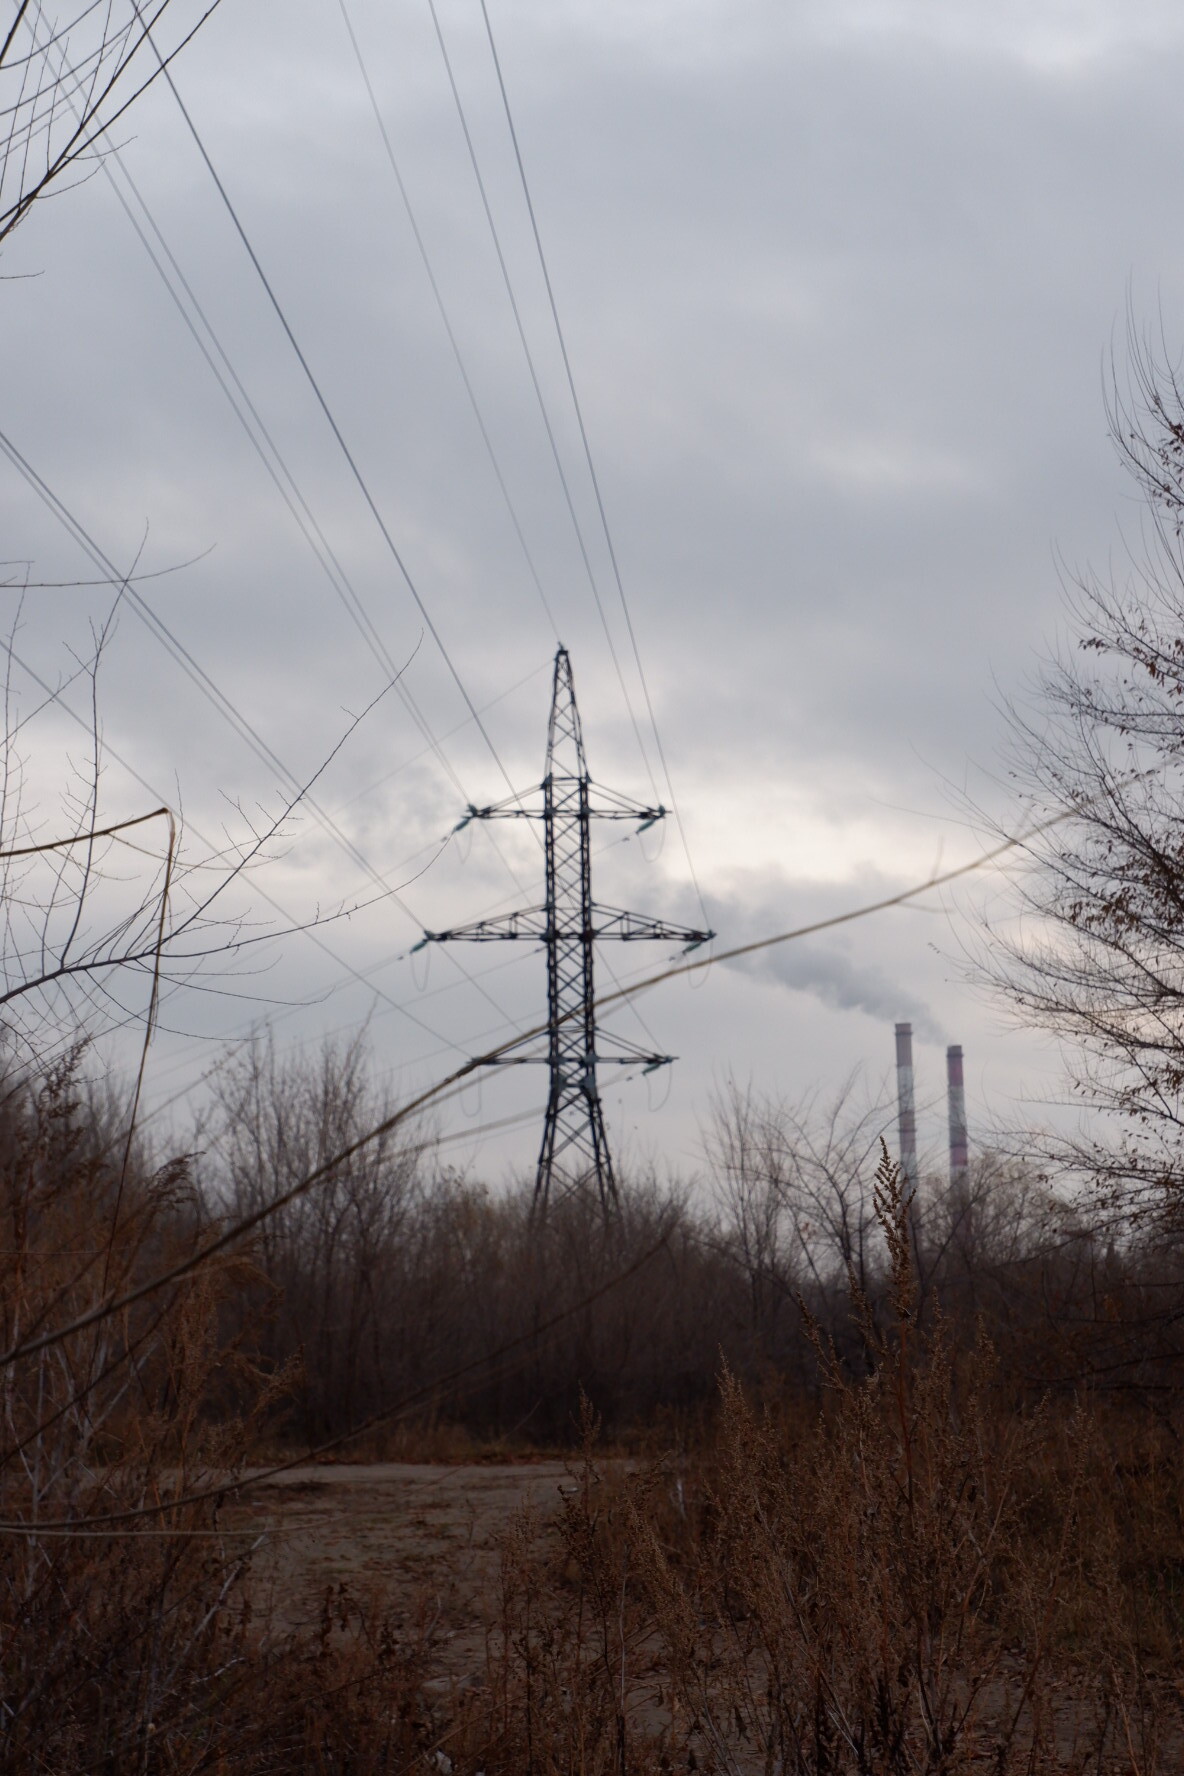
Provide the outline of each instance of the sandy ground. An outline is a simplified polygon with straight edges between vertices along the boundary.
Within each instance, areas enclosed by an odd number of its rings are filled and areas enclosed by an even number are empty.
[[[485,1620],[496,1591],[500,1536],[516,1511],[527,1503],[549,1517],[569,1471],[558,1461],[518,1465],[449,1465],[385,1464],[300,1467],[252,1489],[233,1513],[235,1522],[268,1531],[254,1562],[253,1593],[260,1608],[271,1608],[277,1628],[317,1628],[328,1596],[344,1584],[353,1598],[381,1601],[396,1625],[410,1626],[417,1618],[431,1621],[450,1649],[446,1662],[454,1677],[476,1676],[483,1669]]]

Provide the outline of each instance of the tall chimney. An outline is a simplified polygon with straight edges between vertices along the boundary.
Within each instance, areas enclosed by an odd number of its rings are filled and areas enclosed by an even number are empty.
[[[947,1047],[947,1064],[950,1186],[957,1186],[964,1182],[968,1166],[968,1144],[963,1073],[963,1051],[960,1045]]]
[[[906,1192],[911,1194],[915,1190],[918,1180],[916,1141],[916,1127],[911,1023],[905,1022],[895,1024],[895,1037],[898,1092],[898,1130],[901,1173]]]

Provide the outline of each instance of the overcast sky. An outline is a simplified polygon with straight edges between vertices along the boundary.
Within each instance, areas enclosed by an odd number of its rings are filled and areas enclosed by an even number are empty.
[[[1002,702],[1024,689],[1062,628],[1064,567],[1108,570],[1139,518],[1107,434],[1103,387],[1128,314],[1184,343],[1180,194],[1184,17],[1168,4],[717,0],[489,0],[490,15],[646,680],[698,882],[723,946],[847,910],[972,857],[990,837],[967,822],[967,798],[1008,821]],[[439,848],[465,805],[539,782],[556,640],[571,650],[593,777],[628,794],[669,797],[575,425],[478,0],[436,0],[478,163],[604,615],[598,610],[542,419],[426,0],[348,0],[349,18],[471,390],[467,393],[337,0],[226,0],[176,68],[179,92],[449,659],[448,666],[339,447],[173,98],[162,86],[132,116],[104,173],[36,210],[5,252],[0,426],[120,567],[191,567],[140,586],[144,597],[295,777],[313,772],[397,662],[436,749],[396,693],[373,710],[316,788],[351,850],[302,811],[255,885],[296,920],[376,894],[357,857],[401,893],[322,933],[259,946],[248,973],[168,998],[149,1083],[157,1105],[199,1082],[221,1048],[272,1018],[283,1048],[368,1026],[379,1069],[401,1093],[542,1014],[543,959],[526,945],[407,955],[420,932],[540,897],[540,855],[530,830],[473,828]],[[923,1138],[941,1156],[945,1043],[965,1045],[971,1130],[1041,1118],[1058,1092],[1055,1056],[966,980],[982,904],[1005,910],[1006,885],[994,876],[648,995],[612,1027],[681,1058],[673,1072],[606,1087],[612,1137],[622,1156],[691,1172],[708,1098],[729,1076],[790,1097],[863,1067],[874,1092],[891,1069],[893,1021],[915,1023]],[[131,608],[122,608],[99,675],[109,816],[140,811],[148,796],[114,754],[186,814],[192,851],[282,803],[284,784],[181,673]],[[473,1137],[472,1128],[542,1107],[541,1069],[494,1074],[441,1116],[453,1160],[495,1180],[534,1158],[537,1122]],[[598,859],[600,898],[690,922],[701,917],[687,854],[670,822]],[[69,675],[109,592],[30,591],[17,651],[49,683]],[[0,463],[3,552],[48,581],[94,572],[18,474]],[[318,560],[186,325],[244,388],[345,578]],[[30,794],[53,802],[82,737],[55,705],[25,735]],[[169,292],[119,201],[173,254]],[[672,953],[619,948],[603,960],[624,980]],[[22,712],[43,696],[19,667],[13,693]],[[258,932],[282,915],[257,898]]]

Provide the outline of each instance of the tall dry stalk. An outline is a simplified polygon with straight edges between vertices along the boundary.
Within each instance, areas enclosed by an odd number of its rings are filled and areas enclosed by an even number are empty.
[[[171,1732],[218,1670],[236,1659],[229,1602],[252,1544],[218,1529],[216,1499],[190,1505],[189,1496],[232,1481],[246,1454],[251,1418],[266,1407],[269,1393],[251,1364],[220,1337],[221,1304],[246,1279],[247,1262],[211,1264],[164,1298],[60,1340],[7,1367],[0,1379],[0,1758],[6,1769],[69,1769],[103,1757],[120,1769],[148,1769],[150,1742]],[[107,1290],[117,1290],[185,1248],[195,1235],[193,1194],[184,1160],[128,1178],[118,1141],[104,1150],[80,1103],[75,1054],[50,1071],[36,1091],[16,1093],[5,1106],[0,1181],[0,1318],[6,1347],[69,1322]]]
[[[1064,1549],[1035,1565],[1022,1532],[1034,1421],[1017,1415],[1003,1430],[991,1409],[993,1354],[983,1337],[958,1361],[941,1317],[928,1333],[918,1331],[907,1202],[885,1150],[875,1180],[875,1208],[889,1256],[889,1289],[882,1324],[857,1285],[852,1289],[872,1372],[854,1380],[816,1330],[814,1336],[828,1391],[824,1413],[816,1428],[793,1440],[775,1416],[753,1411],[735,1380],[725,1376],[718,1463],[691,1558],[678,1559],[647,1513],[635,1513],[634,1531],[675,1695],[721,1771],[793,1771],[808,1776],[937,1776],[979,1766],[987,1753],[998,1771],[1027,1767],[1039,1728],[1036,1693]]]

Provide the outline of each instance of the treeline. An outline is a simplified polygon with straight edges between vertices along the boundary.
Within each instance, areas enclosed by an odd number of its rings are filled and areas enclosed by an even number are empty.
[[[696,1193],[633,1185],[610,1227],[577,1196],[537,1225],[527,1191],[496,1195],[439,1170],[430,1141],[375,1140],[231,1246],[217,1241],[375,1125],[383,1112],[358,1048],[291,1063],[263,1049],[225,1072],[219,1117],[200,1153],[151,1160],[128,1139],[121,1105],[85,1090],[79,1056],[7,1094],[0,1108],[0,1415],[0,1769],[116,1772],[447,1769],[458,1773],[781,1769],[806,1776],[969,1769],[1178,1770],[1183,1728],[1170,1674],[1184,1645],[1184,1530],[1175,1343],[1184,1291],[1173,1231],[1092,1226],[1024,1164],[983,1159],[960,1194],[935,1185],[909,1205],[876,1142],[876,1112],[731,1098],[717,1114],[709,1175]],[[316,1633],[282,1631],[258,1604],[234,1502],[263,1458],[340,1438],[370,1421],[360,1453],[430,1453],[439,1435],[569,1445],[578,1480],[553,1527],[524,1518],[505,1539],[480,1684],[456,1690],[444,1645],[405,1607],[335,1594]],[[604,1442],[645,1437],[644,1461],[598,1466]]]
[[[144,1141],[126,1139],[125,1109],[109,1091],[87,1086],[84,1050],[8,1093],[0,1110],[7,1343],[83,1315],[284,1197],[315,1171],[324,1175],[230,1246],[235,1286],[221,1293],[216,1335],[229,1354],[218,1386],[226,1411],[240,1406],[238,1372],[269,1378],[268,1434],[276,1444],[315,1447],[359,1429],[366,1451],[393,1454],[458,1438],[552,1447],[571,1442],[585,1395],[613,1437],[685,1436],[714,1411],[725,1371],[759,1400],[817,1399],[820,1333],[853,1378],[872,1367],[868,1327],[850,1307],[853,1286],[878,1320],[886,1310],[888,1256],[873,1187],[885,1114],[848,1088],[833,1101],[789,1104],[734,1091],[715,1107],[701,1176],[690,1185],[624,1180],[619,1215],[606,1223],[591,1192],[558,1196],[541,1219],[529,1184],[498,1190],[443,1167],[429,1132],[402,1127],[357,1146],[390,1112],[359,1043],[286,1059],[264,1044],[227,1063],[199,1150],[150,1156]],[[986,1152],[956,1190],[943,1179],[924,1179],[909,1213],[919,1326],[943,1319],[961,1347],[986,1334],[1018,1403],[1086,1389],[1171,1409],[1184,1377],[1184,1230],[1170,1214],[1124,1224],[1051,1185],[1028,1160]],[[153,1311],[152,1297],[122,1319]]]
[[[969,1772],[1178,1770],[1184,1727],[1173,1681],[1184,1639],[1184,1520],[1174,1335],[1184,1296],[1173,1229],[1093,1227],[1020,1163],[984,1159],[958,1196],[936,1186],[910,1206],[875,1140],[875,1111],[778,1105],[735,1095],[716,1118],[711,1193],[630,1187],[611,1227],[574,1198],[537,1225],[526,1192],[497,1196],[439,1171],[430,1142],[374,1142],[229,1246],[235,1216],[256,1212],[342,1150],[382,1112],[358,1048],[283,1064],[265,1049],[225,1073],[221,1116],[199,1156],[137,1153],[118,1103],[87,1092],[76,1056],[0,1103],[0,1592],[0,1769],[123,1772],[443,1769],[592,1774],[779,1768],[808,1776]],[[512,1442],[567,1441],[579,1480],[552,1527],[526,1516],[510,1528],[487,1612],[487,1666],[478,1685],[458,1690],[431,1622],[335,1592],[315,1633],[285,1631],[260,1608],[250,1581],[253,1542],[233,1509],[264,1454],[338,1438],[368,1420],[393,1454],[445,1432]],[[604,1442],[645,1432],[647,1460],[597,1466]]]
[[[872,1183],[886,1117],[849,1087],[832,1102],[782,1103],[735,1091],[716,1106],[702,1176],[691,1186],[625,1181],[619,1216],[606,1225],[591,1192],[558,1198],[540,1221],[528,1185],[500,1191],[442,1168],[431,1140],[397,1131],[370,1143],[258,1227],[250,1245],[256,1280],[239,1300],[260,1360],[289,1377],[282,1435],[313,1446],[369,1423],[368,1448],[398,1450],[430,1426],[481,1439],[553,1445],[570,1441],[584,1393],[615,1437],[693,1422],[713,1410],[724,1370],[762,1398],[817,1395],[819,1328],[853,1374],[869,1366],[868,1335],[850,1309],[852,1282],[878,1313],[883,1307],[887,1256]],[[1029,1161],[983,1153],[956,1190],[941,1178],[922,1181],[910,1218],[921,1324],[941,1313],[964,1344],[985,1328],[1019,1397],[1090,1387],[1163,1401],[1175,1393],[1184,1292],[1184,1245],[1168,1223],[1120,1228],[1050,1186]],[[198,1169],[202,1213],[228,1223],[253,1213],[347,1149],[390,1114],[358,1044],[286,1060],[264,1045],[228,1065],[219,1082],[219,1109]]]

